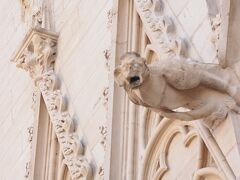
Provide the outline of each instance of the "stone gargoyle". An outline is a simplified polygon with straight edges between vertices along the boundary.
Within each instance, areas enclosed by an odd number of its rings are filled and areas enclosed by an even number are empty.
[[[122,56],[120,65],[115,69],[114,73],[115,81],[119,86],[123,86],[128,95],[130,100],[135,104],[144,106],[153,110],[168,118],[189,121],[199,119],[203,119],[206,125],[212,128],[217,126],[221,120],[225,119],[229,111],[232,110],[240,114],[240,87],[232,82],[234,71],[228,68],[222,69],[219,65],[213,64],[207,64],[184,58],[173,58],[162,60],[152,64],[147,65],[146,60],[136,53],[130,52]],[[179,112],[178,108],[183,107],[184,111]]]

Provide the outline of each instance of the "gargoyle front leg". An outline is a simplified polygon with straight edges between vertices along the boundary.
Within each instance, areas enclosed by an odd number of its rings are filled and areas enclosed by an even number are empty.
[[[224,80],[217,76],[208,72],[204,71],[203,70],[200,74],[200,83],[205,86],[222,92],[225,93],[229,94],[235,100],[238,105],[240,105],[240,87],[238,86],[234,86],[230,84],[225,80]]]
[[[232,97],[234,97],[232,98],[236,101],[237,105],[240,105],[240,87],[239,86],[234,88],[236,89],[235,92]]]
[[[169,110],[160,110],[159,112],[161,115],[171,119],[178,119],[184,121],[190,121],[204,118],[211,114],[213,110],[212,109],[210,105],[206,105],[194,110],[192,110],[185,112],[177,112]]]

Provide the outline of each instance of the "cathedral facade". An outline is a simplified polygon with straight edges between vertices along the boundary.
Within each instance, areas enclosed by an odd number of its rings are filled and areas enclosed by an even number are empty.
[[[238,33],[240,25],[240,2],[235,0],[95,0],[12,0],[0,0],[1,33],[0,40],[0,93],[0,116],[0,180],[94,180],[235,180],[240,179],[240,106],[240,37]],[[140,76],[139,67],[147,68]],[[144,64],[136,63],[140,61]]]

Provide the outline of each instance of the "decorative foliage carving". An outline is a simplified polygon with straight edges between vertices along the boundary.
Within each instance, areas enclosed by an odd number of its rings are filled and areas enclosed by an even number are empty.
[[[101,166],[100,165],[98,172],[98,180],[104,180],[104,168]]]
[[[27,179],[28,179],[30,175],[30,162],[27,162],[25,165],[25,176],[24,174],[26,180]]]
[[[34,85],[33,87],[32,98],[32,103],[31,108],[35,113],[35,109],[38,101],[37,98],[39,96],[39,92],[38,87],[37,89]]]
[[[103,51],[105,60],[105,66],[108,71],[110,71],[110,59],[111,53],[110,49],[107,49]]]
[[[126,90],[130,99],[133,103],[147,107],[159,113],[165,117],[173,119],[179,119],[185,121],[189,121],[203,118],[206,125],[207,125],[213,128],[219,123],[213,123],[215,120],[220,121],[225,119],[229,111],[232,110],[238,113],[240,112],[240,107],[236,104],[240,104],[240,89],[238,85],[230,83],[228,79],[233,79],[230,70],[222,69],[219,65],[206,64],[183,58],[180,59],[172,58],[164,60],[162,59],[160,63],[156,63],[149,65],[146,64],[146,60],[135,53],[128,53],[122,56],[120,65],[115,69],[114,74],[116,82]],[[190,111],[184,112],[173,111],[181,107],[187,108]]]
[[[30,7],[30,3],[29,0],[20,0],[21,7],[22,19],[25,21],[27,17],[26,17]]]
[[[164,4],[162,1],[158,0],[135,0],[135,4],[137,11],[140,16],[143,23],[146,29],[146,32],[152,43],[156,46],[157,46],[159,51],[161,51],[162,55],[171,56],[169,55],[178,56],[185,56],[186,54],[186,43],[184,39],[175,35],[175,26],[171,18],[163,13],[164,9]]]
[[[40,9],[36,9],[34,13],[33,11],[32,17],[32,21],[33,27],[40,28],[42,26],[43,22],[43,17],[42,10]]]
[[[78,156],[78,157],[71,159],[66,159],[65,162],[69,168],[70,173],[73,180],[83,179],[86,180],[92,179],[92,170],[88,161],[84,156]]]
[[[217,14],[216,17],[210,19],[213,33],[212,38],[213,39],[211,39],[215,47],[217,56],[218,56],[219,45],[220,31],[220,27],[222,22],[221,15],[219,14]]]
[[[55,131],[60,134],[66,132],[72,132],[74,130],[73,123],[71,117],[68,113],[64,112],[59,115],[58,113],[58,117],[55,117],[53,125],[55,126]]]
[[[101,144],[103,145],[105,152],[107,148],[107,141],[106,143],[107,139],[107,127],[105,126],[100,126],[99,128],[101,136],[102,136]]]
[[[30,33],[31,39],[27,39],[29,40],[28,48],[27,46],[21,54],[17,57],[17,67],[21,68],[28,72],[29,72],[31,78],[35,80],[36,80],[41,77],[44,73],[49,72],[53,70],[53,65],[55,61],[56,51],[56,36],[53,37],[55,38],[51,38],[46,36],[40,36],[40,35],[36,33],[32,33],[31,35]]]
[[[22,14],[22,18],[23,20],[27,25],[28,26],[32,28],[42,28],[49,29],[50,27],[50,22],[48,9],[46,3],[46,1],[42,0],[20,0]]]
[[[110,30],[112,29],[113,18],[117,13],[112,9],[111,9],[107,11],[107,29]]]
[[[67,110],[66,104],[63,96],[61,92],[57,87],[56,82],[56,76],[54,72],[54,64],[56,56],[57,35],[54,34],[41,29],[33,29],[30,33],[27,38],[24,42],[22,47],[15,56],[14,61],[17,65],[17,67],[21,68],[28,72],[34,83],[40,90],[42,94],[44,100],[52,123],[60,145],[60,147],[65,159],[65,163],[66,163],[69,169],[72,179],[76,180],[81,179],[91,179],[92,175],[92,170],[87,158],[85,157],[84,152],[84,148],[76,132],[74,132],[73,120]]]
[[[107,111],[108,111],[108,107],[109,95],[109,87],[105,87],[102,93],[102,103],[104,107],[106,110]]]
[[[28,132],[28,142],[31,143],[33,139],[33,126],[27,128]]]
[[[27,135],[28,135],[27,139],[30,145],[29,153],[29,155],[32,150],[32,146],[33,134],[33,130],[34,132],[33,126],[31,126],[27,128]],[[30,157],[28,162],[26,162],[25,167],[25,176],[24,174],[25,179],[29,179],[30,177],[30,168],[31,160]]]

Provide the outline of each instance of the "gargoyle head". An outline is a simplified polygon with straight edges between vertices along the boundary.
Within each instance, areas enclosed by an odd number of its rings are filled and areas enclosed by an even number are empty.
[[[132,89],[139,87],[144,81],[147,76],[149,75],[149,71],[147,66],[146,65],[146,61],[144,58],[140,57],[140,55],[134,52],[129,52],[125,54],[120,58],[121,62],[119,66],[115,69],[114,74],[115,79],[116,83],[120,86],[126,86]]]

